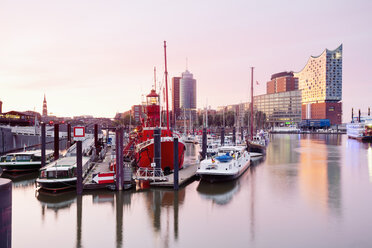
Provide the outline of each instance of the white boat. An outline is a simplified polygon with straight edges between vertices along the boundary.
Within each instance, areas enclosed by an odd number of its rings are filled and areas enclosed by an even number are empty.
[[[218,152],[217,156],[206,159],[201,162],[196,173],[198,175],[204,180],[211,182],[226,181],[235,179],[242,175],[248,168],[250,164],[250,155],[246,150],[244,146],[223,146],[218,148]]]
[[[186,143],[198,144],[198,140],[197,140],[196,136],[192,135],[188,135],[183,137],[183,141]]]
[[[357,120],[357,117],[354,118],[353,122],[347,124],[346,126],[347,130],[347,134],[349,138],[352,138],[360,140],[372,140],[372,119],[371,115],[366,117],[360,117],[360,121]]]
[[[0,167],[8,171],[15,172],[27,171],[32,170],[38,170],[41,166],[41,151],[40,149],[38,150],[28,151],[12,153],[9,153],[5,155],[0,157]],[[46,164],[50,163],[53,159],[53,154],[54,154],[53,150],[46,150],[45,155]]]

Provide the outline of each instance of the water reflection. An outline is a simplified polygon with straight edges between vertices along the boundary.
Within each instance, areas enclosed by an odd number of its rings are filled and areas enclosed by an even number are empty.
[[[14,188],[23,188],[31,186],[34,186],[36,182],[36,178],[38,177],[38,171],[30,172],[14,173],[5,171],[2,175],[1,177],[10,179],[12,182]]]
[[[333,214],[334,213],[338,215],[340,214],[341,196],[341,171],[339,162],[340,158],[339,147],[324,144],[331,141],[329,140],[320,142],[321,139],[302,139],[300,143],[302,147],[296,150],[300,153],[299,174],[299,186],[304,197],[315,207],[320,208],[326,212],[329,208]],[[337,144],[337,139],[330,142]]]
[[[203,181],[200,181],[199,186],[198,184],[197,190],[199,194],[203,199],[210,200],[214,203],[215,203],[219,205],[225,205],[229,203],[232,199],[234,195],[238,192],[240,187],[238,179],[233,181],[224,182],[218,183],[211,183]]]
[[[292,163],[297,163],[299,159],[298,153],[293,152],[295,148],[299,147],[299,144],[301,137],[299,134],[290,134],[286,135],[270,135],[271,141],[267,149],[267,154],[270,154],[267,158],[267,164],[272,165]]]
[[[172,220],[170,216],[170,211],[173,206],[173,226],[174,240],[178,241],[179,235],[178,221],[179,215],[179,207],[184,203],[186,192],[185,188],[182,188],[178,191],[169,191],[165,190],[157,189],[150,190],[146,192],[146,202],[149,210],[148,212],[152,221],[154,230],[158,239],[156,240],[161,242],[160,247],[169,247],[170,239],[170,223]],[[164,210],[166,215],[165,220],[165,226],[162,231],[162,219],[161,217]]]
[[[372,148],[371,145],[368,149],[367,154],[368,161],[368,165],[369,177],[371,183],[372,181]]]

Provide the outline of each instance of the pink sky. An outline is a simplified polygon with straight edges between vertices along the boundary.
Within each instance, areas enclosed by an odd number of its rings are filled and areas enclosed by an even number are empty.
[[[172,0],[144,1],[69,1],[26,0],[12,1],[0,0],[0,99],[4,102],[3,111],[16,110],[35,110],[41,112],[43,96],[46,92],[49,112],[59,116],[70,116],[86,114],[112,118],[116,113],[128,110],[131,105],[140,103],[142,94],[148,93],[153,83],[153,67],[157,66],[159,79],[163,78],[164,65],[163,50],[163,40],[168,42],[168,69],[170,77],[179,75],[184,71],[186,56],[189,62],[189,69],[197,80],[198,108],[204,107],[207,101],[212,108],[223,105],[249,101],[250,65],[255,67],[255,80],[259,81],[255,94],[265,94],[266,84],[272,74],[285,70],[299,71],[304,67],[310,55],[319,56],[325,48],[334,49],[343,43],[343,97],[344,121],[349,121],[352,107],[366,112],[371,103],[372,86],[369,72],[372,67],[372,41],[371,16],[372,2],[366,1],[209,1],[176,1]]]

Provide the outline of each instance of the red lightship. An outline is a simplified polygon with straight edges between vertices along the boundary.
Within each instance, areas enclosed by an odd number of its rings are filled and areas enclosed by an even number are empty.
[[[135,165],[139,167],[151,167],[151,165],[154,161],[154,130],[159,126],[161,130],[161,167],[166,174],[173,170],[173,137],[178,137],[179,141],[178,145],[179,155],[178,160],[179,168],[182,168],[184,159],[185,145],[179,134],[170,130],[169,125],[168,95],[167,78],[166,55],[166,45],[164,41],[165,63],[166,108],[167,125],[166,127],[160,127],[160,116],[159,96],[153,88],[146,98],[146,103],[145,110],[146,118],[142,120],[142,124],[133,131],[130,136],[130,140],[124,150],[124,157],[134,159],[135,161]]]

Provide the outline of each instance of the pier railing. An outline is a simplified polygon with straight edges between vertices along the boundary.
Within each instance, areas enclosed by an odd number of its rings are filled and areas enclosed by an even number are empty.
[[[156,181],[167,181],[167,179],[164,174],[163,170],[160,168],[139,168],[136,173],[134,177],[135,180],[151,180],[155,182]]]

